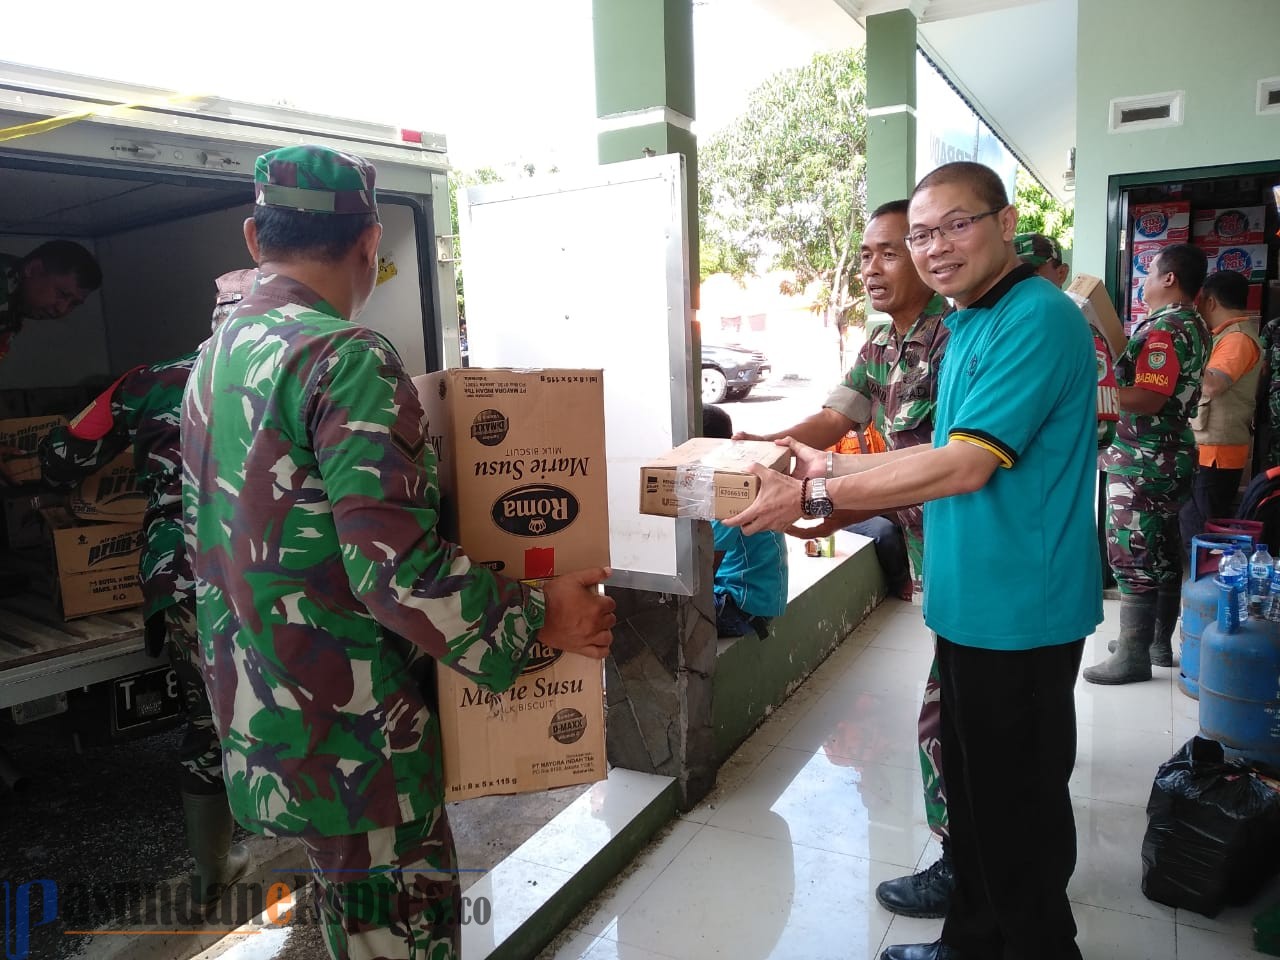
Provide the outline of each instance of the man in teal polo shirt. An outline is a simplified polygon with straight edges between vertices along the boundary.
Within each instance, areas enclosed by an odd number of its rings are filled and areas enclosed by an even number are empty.
[[[925,281],[960,307],[947,321],[952,331],[940,383],[933,444],[876,455],[837,458],[828,480],[826,454],[787,440],[798,460],[793,477],[761,470],[761,492],[752,506],[731,521],[748,533],[785,528],[833,508],[867,510],[926,501],[924,614],[936,634],[942,696],[942,748],[956,886],[939,942],[888,946],[881,960],[1080,960],[1066,887],[1075,865],[1075,830],[1068,788],[1076,748],[1074,692],[1084,641],[1102,619],[1100,566],[1093,509],[1095,486],[1096,363],[1091,339],[1075,305],[1032,267],[1020,264],[1013,247],[1017,216],[997,175],[983,165],[963,162],[944,165],[922,179],[911,197],[908,240],[914,263]]]

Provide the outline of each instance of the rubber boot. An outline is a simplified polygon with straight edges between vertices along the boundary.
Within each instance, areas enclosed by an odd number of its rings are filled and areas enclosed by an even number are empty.
[[[1171,639],[1180,614],[1181,602],[1181,584],[1163,585],[1158,590],[1153,643],[1150,648],[1150,663],[1155,666],[1170,667],[1174,666]]]
[[[1082,671],[1086,682],[1117,685],[1152,679],[1150,651],[1155,635],[1157,596],[1155,591],[1141,594],[1122,595],[1120,614],[1120,631],[1115,652],[1105,661]]]
[[[952,862],[948,845],[944,842],[942,856],[932,865],[919,873],[881,882],[876,889],[876,898],[881,905],[894,914],[916,918],[940,918],[946,916],[955,883]]]
[[[250,854],[244,846],[231,844],[234,821],[228,805],[226,794],[222,792],[204,795],[183,792],[182,799],[188,845],[195,861],[195,869],[192,881],[192,899],[197,909],[202,911],[216,904],[226,887],[244,875],[250,864]]]

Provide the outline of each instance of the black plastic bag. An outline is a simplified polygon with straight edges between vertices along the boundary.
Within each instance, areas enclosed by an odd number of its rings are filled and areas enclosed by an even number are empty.
[[[1280,793],[1244,761],[1225,760],[1220,743],[1195,736],[1159,768],[1147,803],[1148,825],[1142,847],[1142,891],[1149,899],[1214,917],[1226,904],[1243,904],[1252,898],[1280,865]]]

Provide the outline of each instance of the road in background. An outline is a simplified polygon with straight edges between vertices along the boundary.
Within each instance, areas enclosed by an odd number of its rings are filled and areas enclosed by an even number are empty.
[[[788,377],[777,377],[759,385],[745,399],[738,401],[727,401],[719,405],[730,415],[735,430],[762,435],[786,429],[820,410],[835,383]]]

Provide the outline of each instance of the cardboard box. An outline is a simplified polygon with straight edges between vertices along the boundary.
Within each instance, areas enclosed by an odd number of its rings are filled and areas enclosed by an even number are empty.
[[[70,499],[70,509],[75,516],[84,520],[141,524],[148,499],[140,486],[132,447],[122,453],[82,482],[78,490]]]
[[[1265,242],[1265,207],[1261,206],[1197,209],[1193,214],[1192,227],[1193,242],[1202,245],[1219,246],[1239,244],[1259,244]]]
[[[40,466],[37,452],[40,443],[55,426],[61,426],[67,424],[66,417],[54,415],[0,420],[0,462],[9,479],[15,483],[37,482],[40,478]]]
[[[66,509],[53,508],[42,510],[52,543],[58,582],[57,593],[64,618],[68,620],[93,614],[138,606],[143,602],[138,572],[144,537],[141,525],[116,523],[99,524],[78,522]]]
[[[1191,203],[1186,200],[1168,200],[1163,203],[1137,203],[1130,208],[1133,218],[1133,243],[1162,239],[1167,243],[1186,243],[1191,237]]]
[[[1162,241],[1142,241],[1134,243],[1132,261],[1132,277],[1135,279],[1149,275],[1151,263],[1159,252],[1172,244]]]
[[[1079,306],[1087,321],[1105,336],[1114,357],[1118,357],[1125,350],[1127,339],[1121,320],[1117,314],[1109,294],[1100,278],[1085,274],[1078,274],[1066,290],[1067,295]]]
[[[786,470],[791,451],[770,441],[735,441],[712,438],[694,438],[646,464],[641,470],[640,512],[649,515],[706,519],[725,519],[736,515],[752,503],[759,489],[759,479],[746,470],[754,462],[772,469]]]
[[[1206,256],[1209,274],[1222,270],[1232,270],[1243,275],[1252,282],[1262,282],[1266,280],[1268,256],[1268,248],[1265,243],[1255,245],[1234,245],[1217,247],[1205,245],[1201,247]]]
[[[443,526],[446,537],[462,546],[472,559],[516,579],[538,579],[609,563],[608,498],[605,453],[603,376],[600,370],[498,370],[459,368],[414,378],[427,418],[427,434],[439,457],[439,482],[444,499]]]
[[[497,370],[464,368],[414,378],[426,414],[428,439],[438,452],[443,531],[475,561],[519,579],[534,580],[609,563],[608,493],[605,454],[603,375],[601,370]],[[518,793],[598,781],[606,776],[603,668],[599,661],[550,649],[536,643],[530,661],[514,685],[501,695],[484,690],[448,666],[437,666],[437,689],[443,746],[446,799],[451,801],[495,794]]]
[[[1249,284],[1246,305],[1246,313],[1256,319],[1260,320],[1261,316],[1263,290],[1264,284],[1260,283]]]
[[[511,688],[500,694],[484,690],[444,664],[437,664],[437,691],[443,748],[446,800],[453,801],[489,795],[530,792],[602,780],[607,776],[603,666],[601,661],[548,648],[536,642],[529,664]]]

